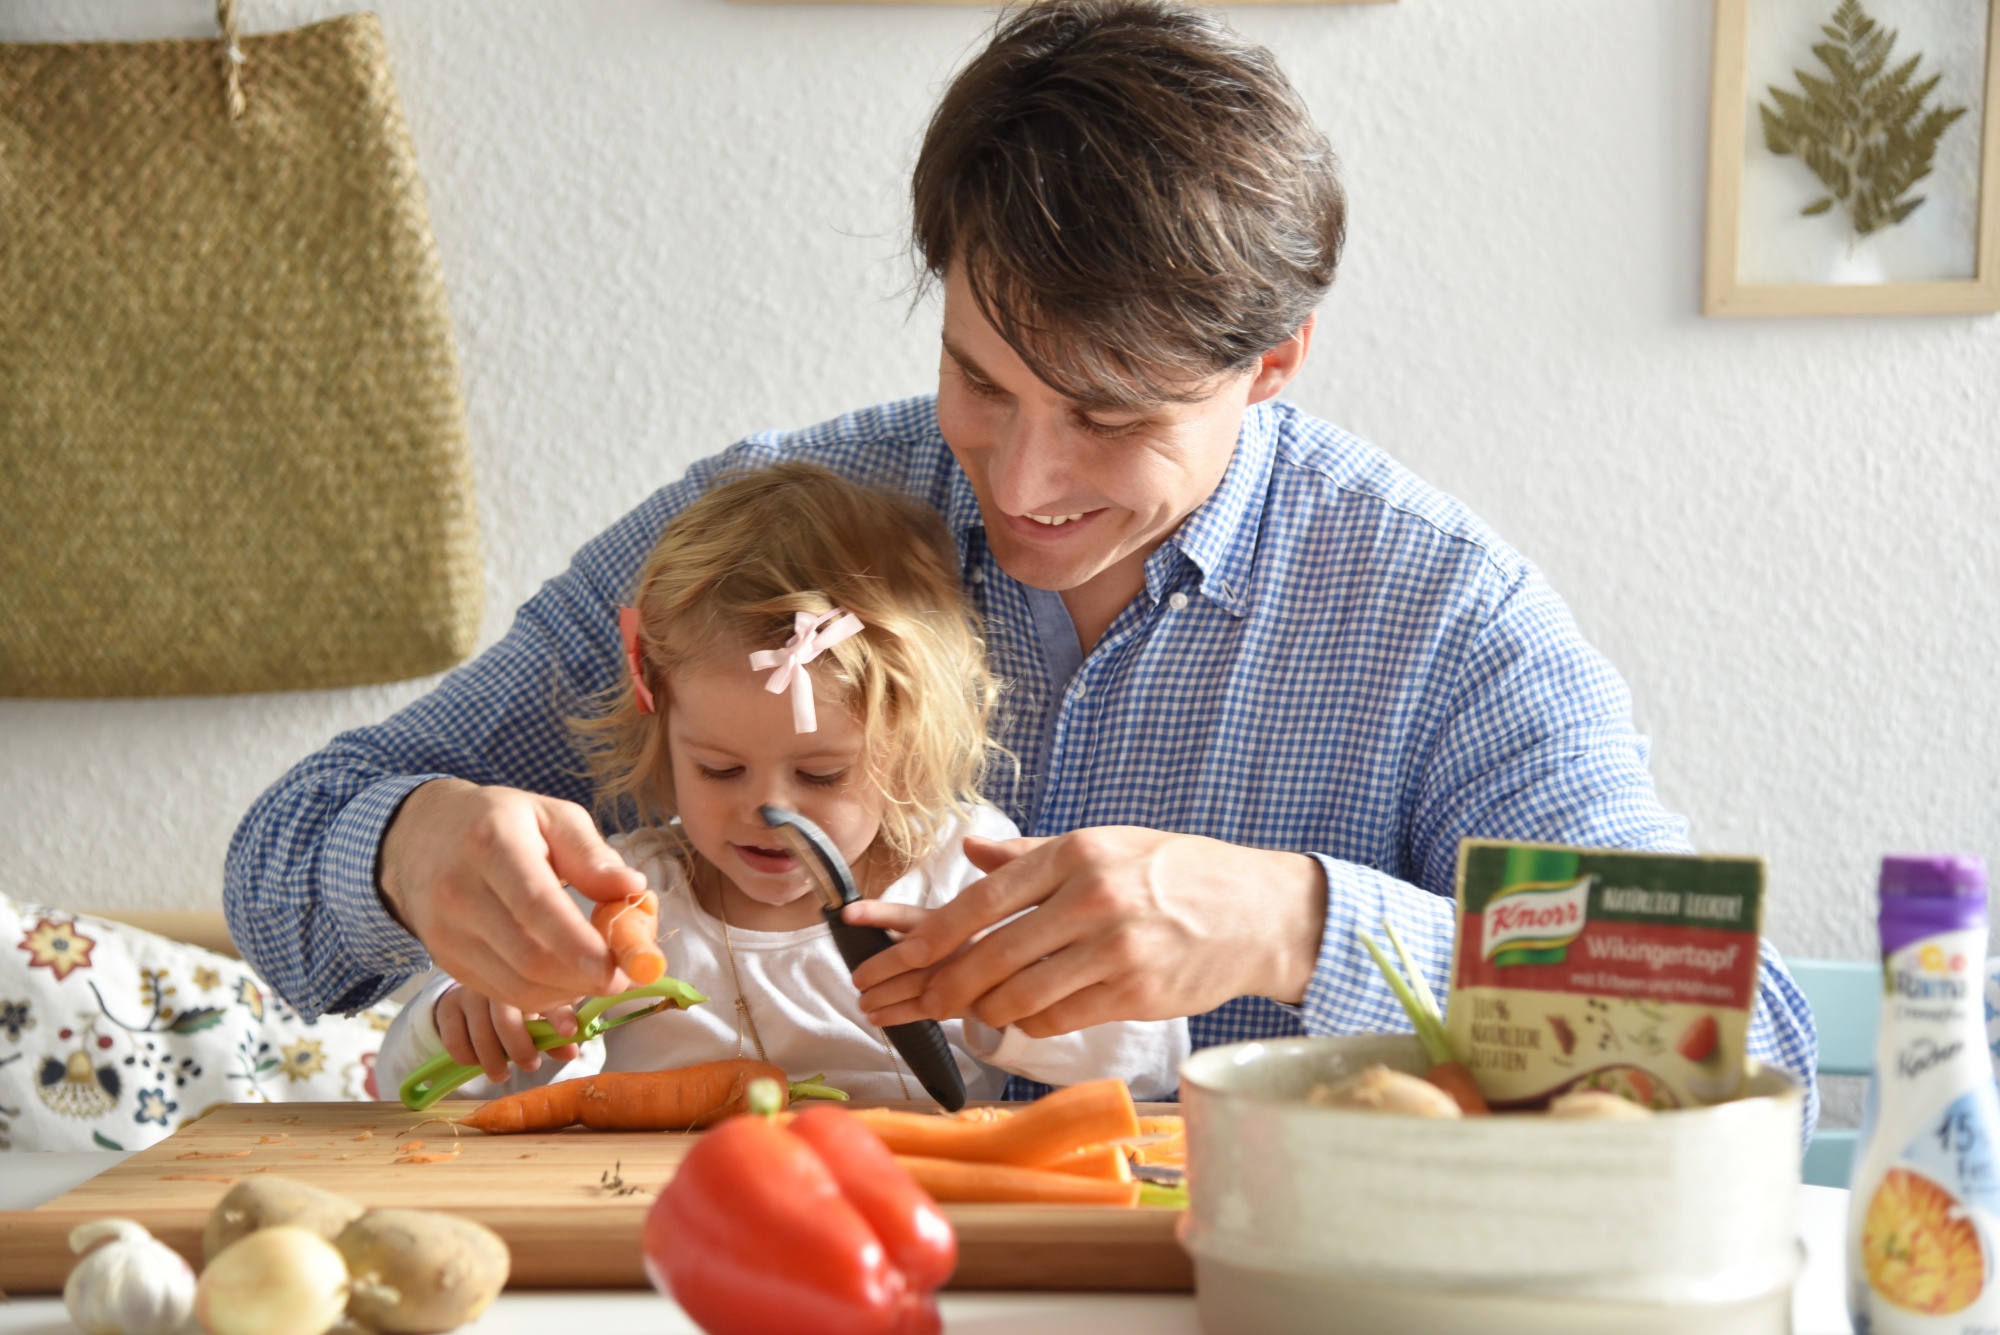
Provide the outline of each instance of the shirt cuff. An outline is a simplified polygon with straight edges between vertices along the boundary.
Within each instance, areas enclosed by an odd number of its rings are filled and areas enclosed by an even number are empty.
[[[967,1050],[980,1061],[988,1065],[1010,1070],[1019,1065],[1035,1041],[1014,1025],[997,1029],[968,1014],[961,1020],[963,1037]]]
[[[1446,996],[1456,924],[1453,901],[1373,869],[1313,853],[1327,879],[1326,914],[1316,966],[1301,1004],[1295,1009],[1308,1033],[1319,1036],[1363,1032],[1409,1032],[1413,1026],[1358,938],[1364,932],[1387,948],[1383,919],[1390,921],[1437,996]]]
[[[379,848],[386,829],[408,794],[426,782],[450,776],[434,774],[383,779],[367,788],[344,807],[329,827],[319,882],[321,905],[332,917],[345,961],[355,972],[373,972],[390,977],[404,977],[432,967],[424,945],[391,914],[378,889]]]

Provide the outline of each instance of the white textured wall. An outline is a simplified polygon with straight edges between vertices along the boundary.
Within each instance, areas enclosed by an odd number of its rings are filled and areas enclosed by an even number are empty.
[[[1699,0],[1408,0],[1391,6],[1232,10],[1233,22],[1278,51],[1341,151],[1353,202],[1350,253],[1296,399],[1377,442],[1467,502],[1540,563],[1631,682],[1667,801],[1691,814],[1703,847],[1768,855],[1776,891],[1770,928],[1786,951],[1858,955],[1869,947],[1873,860],[1885,849],[1967,849],[2000,858],[2000,527],[2000,319],[1938,318],[1722,323],[1698,317],[1710,8]],[[755,428],[807,424],[845,408],[926,388],[933,376],[934,316],[907,313],[901,243],[903,178],[930,101],[990,20],[984,11],[914,7],[741,7],[712,0],[378,0],[429,192],[459,332],[489,558],[487,639],[576,546],[690,461]],[[424,685],[238,699],[0,703],[0,889],[73,906],[214,906],[224,850],[240,811],[292,761],[342,728],[381,716]],[[191,36],[204,32],[206,0],[10,0],[0,11],[0,40]],[[338,0],[243,0],[251,28],[286,27],[338,11]]]

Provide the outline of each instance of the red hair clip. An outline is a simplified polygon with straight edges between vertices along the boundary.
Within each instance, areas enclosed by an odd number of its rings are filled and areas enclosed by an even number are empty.
[[[639,640],[640,626],[640,613],[635,607],[619,607],[618,612],[618,624],[628,670],[639,712],[643,714],[655,713],[654,698],[645,680],[643,657]]]

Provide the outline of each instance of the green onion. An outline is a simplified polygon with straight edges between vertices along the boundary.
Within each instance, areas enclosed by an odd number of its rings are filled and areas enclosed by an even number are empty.
[[[1419,1041],[1434,1064],[1454,1060],[1444,1027],[1443,1019],[1434,995],[1392,926],[1385,917],[1382,924],[1412,981],[1407,981],[1373,939],[1364,932],[1356,932],[1412,1023]]]

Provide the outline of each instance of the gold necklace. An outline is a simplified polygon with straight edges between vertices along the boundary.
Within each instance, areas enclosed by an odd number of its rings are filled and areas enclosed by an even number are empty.
[[[734,952],[727,912],[726,889],[717,885],[718,916],[736,995],[735,1008],[738,1042],[737,1057],[745,1056],[744,1037],[746,1026],[760,1061],[768,1061],[765,1048],[750,1009],[741,983],[739,967]],[[880,1026],[872,1026],[875,1030],[896,1075],[904,1101],[912,1101],[901,1062]],[[698,899],[695,894],[691,875],[688,880],[689,895]]]
[[[725,894],[718,894],[718,908],[726,954],[730,964],[736,998],[735,1003],[736,1026],[738,1039],[737,1058],[744,1057],[744,1037],[746,1024],[760,1061],[768,1061],[765,1048],[748,1005],[741,982],[737,961],[734,954],[727,914]]]

